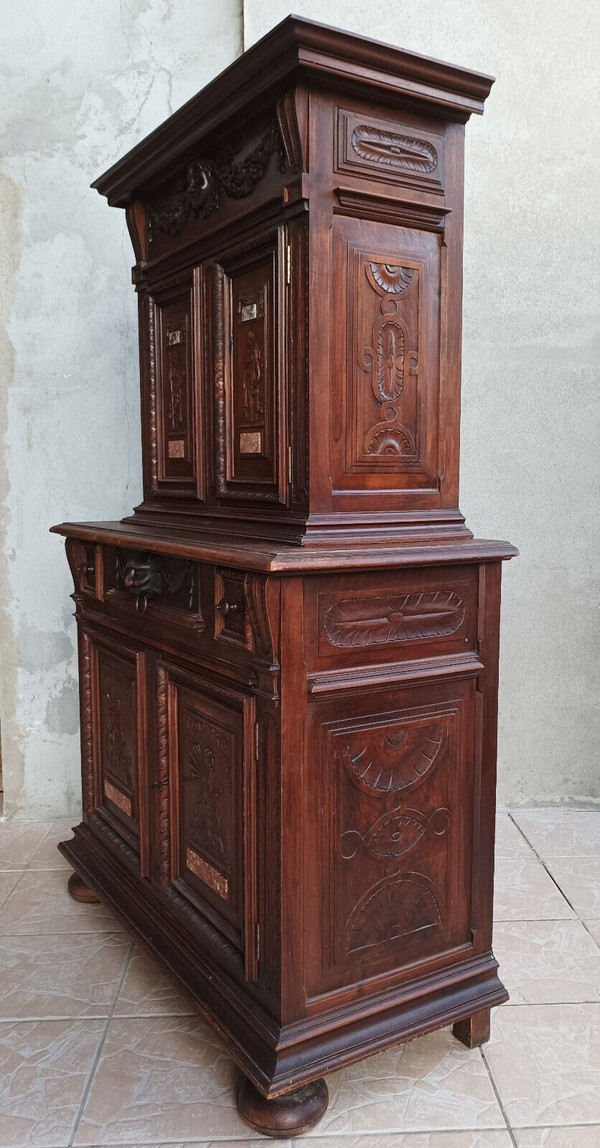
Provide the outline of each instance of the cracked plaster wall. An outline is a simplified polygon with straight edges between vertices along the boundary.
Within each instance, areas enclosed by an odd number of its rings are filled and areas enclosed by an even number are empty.
[[[391,7],[356,0],[313,0],[293,6],[299,13],[498,75],[484,118],[472,118],[467,133],[462,507],[475,534],[515,541],[523,555],[505,568],[500,705],[500,797],[513,802],[599,799],[598,580],[598,365],[599,233],[595,217],[600,149],[600,121],[590,113],[597,90],[596,45],[600,31],[600,8],[559,0],[531,6],[515,0],[400,0]],[[66,0],[25,1],[5,14],[0,59],[1,98],[6,115],[0,158],[0,421],[6,434],[0,481],[5,500],[0,574],[2,731],[7,813],[24,816],[77,814],[80,793],[76,668],[69,578],[60,540],[47,534],[49,524],[65,519],[120,517],[141,496],[135,298],[128,281],[132,258],[122,213],[110,210],[87,184],[238,55],[243,28],[247,47],[289,12],[287,0],[246,0],[242,17],[239,3],[183,0],[100,0],[75,5]]]
[[[362,0],[303,0],[294,6],[296,13],[497,76],[483,118],[474,116],[467,126],[461,507],[476,536],[508,539],[521,549],[521,557],[505,565],[499,719],[499,798],[509,802],[600,801],[600,549],[598,524],[600,520],[600,232],[597,207],[600,182],[600,119],[597,114],[600,5],[564,0],[527,3],[518,0],[403,0],[380,6]],[[245,48],[287,14],[288,0],[245,0]]]
[[[70,580],[61,539],[48,534],[49,525],[64,520],[119,518],[141,497],[136,302],[129,275],[133,258],[122,212],[107,209],[106,202],[88,188],[91,181],[234,59],[241,49],[242,26],[239,0],[84,0],[76,5],[70,0],[23,1],[4,10],[0,55],[0,360],[0,421],[5,435],[0,470],[3,504],[0,580],[0,645],[2,746],[6,815],[28,817],[77,816],[80,802],[77,674]]]

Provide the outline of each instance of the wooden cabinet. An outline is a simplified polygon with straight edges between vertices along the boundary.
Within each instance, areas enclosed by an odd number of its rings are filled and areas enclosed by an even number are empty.
[[[259,1130],[284,1137],[313,1127],[328,1103],[323,1075],[370,1053],[449,1023],[468,1045],[485,1040],[490,1007],[506,998],[491,949],[497,673],[501,561],[517,553],[508,543],[474,540],[458,508],[463,134],[469,114],[482,111],[491,79],[290,16],[96,183],[112,205],[125,209],[136,258],[133,277],[139,299],[144,499],[121,523],[64,523],[79,628],[84,816],[62,850],[73,866],[72,895],[107,899],[219,1033],[245,1074],[240,1111]]]

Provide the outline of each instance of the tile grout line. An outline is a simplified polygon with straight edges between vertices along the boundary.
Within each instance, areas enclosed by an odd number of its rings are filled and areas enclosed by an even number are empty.
[[[551,879],[561,895],[579,920],[582,919],[577,911],[549,869],[546,863],[515,820],[509,812],[509,817],[515,827],[532,850],[535,856]]]
[[[519,1148],[509,1121],[499,1092],[489,1064],[484,1052],[484,1048],[480,1046],[479,1051],[491,1085],[503,1118],[505,1122],[506,1130],[510,1138],[513,1148]]]
[[[107,1037],[110,1024],[113,1018],[117,1004],[131,961],[134,948],[133,941],[130,941],[129,953],[124,965],[123,971],[117,987],[113,1004],[107,1017],[101,1039],[87,1078],[81,1102],[76,1115],[73,1127],[68,1143],[68,1148],[72,1148],[97,1069]]]

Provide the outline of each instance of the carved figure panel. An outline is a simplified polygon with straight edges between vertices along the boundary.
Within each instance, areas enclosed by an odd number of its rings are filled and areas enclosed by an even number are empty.
[[[193,413],[194,405],[193,357],[191,315],[191,293],[187,288],[184,293],[171,298],[167,297],[158,304],[159,320],[158,328],[159,350],[159,405],[158,481],[170,483],[174,480],[193,481],[195,468],[194,457],[195,446]]]
[[[136,819],[137,747],[137,688],[135,663],[98,647],[97,653],[98,663],[99,716],[100,736],[100,758],[103,796],[130,819]]]
[[[428,190],[440,194],[443,190],[445,137],[434,130],[428,131],[408,125],[338,109],[337,116],[337,170],[349,172],[354,175]]]
[[[179,866],[182,879],[186,886],[210,907],[214,907],[227,922],[240,928],[242,907],[242,876],[241,872],[243,779],[242,736],[242,712],[199,692],[182,686],[177,691],[179,802]]]
[[[262,258],[249,266],[247,260],[225,275],[223,304],[227,307],[228,319],[215,323],[215,338],[225,339],[225,331],[229,328],[228,347],[222,348],[225,370],[224,389],[217,392],[217,420],[218,488],[220,495],[239,497],[249,500],[277,500],[277,423],[278,401],[275,367],[275,251],[263,252]],[[217,348],[217,361],[222,357]]]

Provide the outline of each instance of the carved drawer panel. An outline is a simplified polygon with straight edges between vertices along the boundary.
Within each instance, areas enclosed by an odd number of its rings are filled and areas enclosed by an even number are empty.
[[[418,127],[385,118],[369,116],[363,113],[337,109],[337,154],[336,171],[353,175],[443,194],[444,176],[444,137],[442,133],[430,130],[422,123]]]
[[[313,970],[315,992],[386,972],[396,974],[415,960],[428,961],[471,943],[470,893],[471,867],[470,825],[476,764],[474,679],[460,679],[450,683],[397,688],[311,706],[311,758],[315,763],[314,786],[307,789],[306,825],[320,823],[310,806],[315,793],[330,795],[318,839],[308,844],[309,868],[314,865],[312,847],[320,871],[307,873],[308,912],[321,915],[323,968]],[[323,891],[320,906],[313,902],[312,889]]]
[[[109,636],[83,630],[80,637],[82,696],[82,741],[86,767],[84,775],[84,803],[86,813],[100,812],[128,843],[139,851],[142,874],[146,868],[146,741],[147,690],[146,685],[146,654],[138,648],[115,642]]]
[[[171,885],[244,954],[247,966],[252,966],[255,925],[253,919],[255,901],[252,826],[254,793],[253,701],[234,690],[209,683],[168,664],[158,664],[158,734],[159,754],[156,870],[163,888]]]
[[[477,570],[470,567],[454,567],[443,570],[427,569],[341,579],[336,577],[306,580],[307,652],[309,664],[339,664],[419,658],[471,651],[476,648],[477,628]]]

